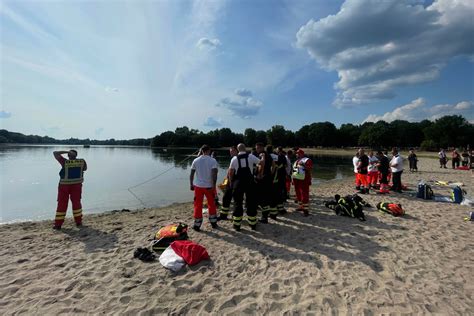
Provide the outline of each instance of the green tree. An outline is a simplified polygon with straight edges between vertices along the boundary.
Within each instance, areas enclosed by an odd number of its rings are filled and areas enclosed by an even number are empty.
[[[268,144],[272,144],[274,147],[279,146],[285,146],[287,141],[286,136],[286,131],[283,125],[273,125],[271,129],[267,131],[267,142]]]
[[[251,128],[247,128],[244,132],[244,143],[248,146],[254,146],[257,141],[256,140],[256,130],[255,130]]]

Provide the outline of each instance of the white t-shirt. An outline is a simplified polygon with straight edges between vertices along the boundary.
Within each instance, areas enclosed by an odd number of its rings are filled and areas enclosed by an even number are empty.
[[[399,172],[404,170],[403,165],[403,159],[400,155],[396,155],[395,157],[394,155],[390,162],[391,170],[392,173]],[[396,167],[392,166],[395,165],[396,165]]]
[[[354,173],[358,173],[357,164],[358,166],[359,158],[356,156],[354,156],[352,160],[353,160],[354,172]]]
[[[207,155],[203,155],[193,160],[192,164],[191,169],[196,171],[193,183],[195,186],[203,188],[209,188],[213,187],[212,169],[218,169],[218,165],[217,161],[213,158]]]
[[[260,161],[261,160],[252,154],[249,154],[248,157],[249,166],[251,173],[255,164],[256,166]],[[238,157],[236,156],[234,156],[231,160],[229,168],[234,170],[236,173],[239,167],[238,160],[237,161]],[[242,167],[247,167],[246,162],[244,158],[241,158],[240,161]],[[239,155],[244,154],[246,153],[244,152],[239,152]]]
[[[378,170],[377,166],[378,158],[375,156],[370,157],[369,155],[369,161],[368,172],[377,172]]]
[[[286,168],[286,172],[288,176],[291,176],[292,171],[292,167],[290,159],[289,160],[288,156],[286,156],[287,165]]]

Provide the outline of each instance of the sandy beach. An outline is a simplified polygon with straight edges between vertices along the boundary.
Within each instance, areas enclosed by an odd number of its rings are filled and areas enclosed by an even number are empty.
[[[417,199],[414,195],[418,179],[463,182],[468,195],[474,196],[472,172],[438,168],[437,159],[420,159],[418,173],[404,172],[401,181],[414,191],[383,196],[372,193],[363,197],[373,205],[381,201],[400,202],[408,214],[402,219],[380,214],[375,208],[365,208],[366,222],[336,215],[321,203],[336,194],[354,193],[352,179],[329,182],[313,187],[310,206],[311,216],[306,218],[294,211],[294,203],[288,203],[289,213],[253,232],[245,225],[240,233],[233,231],[231,222],[221,222],[219,230],[213,230],[206,220],[201,233],[190,231],[190,239],[206,247],[212,259],[176,273],[165,270],[159,262],[145,263],[133,258],[134,248],[146,246],[159,227],[174,222],[192,223],[192,203],[184,203],[162,208],[133,211],[118,211],[84,217],[85,227],[79,229],[73,226],[70,209],[62,231],[52,231],[52,221],[0,225],[0,314],[54,315],[59,314],[121,314],[138,315],[175,314],[325,314],[396,314],[421,314],[466,315],[474,313],[473,237],[474,223],[462,221],[472,207]],[[447,187],[433,186],[436,195],[450,195]]]

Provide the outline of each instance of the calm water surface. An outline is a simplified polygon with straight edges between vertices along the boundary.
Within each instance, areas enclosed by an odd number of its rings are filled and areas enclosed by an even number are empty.
[[[30,220],[52,219],[55,212],[60,165],[54,158],[52,152],[56,150],[66,150],[74,148],[79,152],[78,157],[86,159],[88,166],[83,187],[83,205],[84,213],[98,213],[122,208],[132,209],[144,207],[127,189],[171,168],[169,172],[148,183],[132,190],[148,207],[164,206],[175,202],[191,201],[194,193],[189,190],[189,170],[192,160],[193,150],[169,150],[134,147],[114,147],[102,146],[87,148],[80,146],[10,146],[0,146],[0,223]],[[313,174],[314,183],[352,176],[352,163],[350,157],[312,156],[315,166]],[[230,160],[227,151],[218,152],[219,172],[218,179],[222,181]],[[68,207],[68,217],[72,216]]]

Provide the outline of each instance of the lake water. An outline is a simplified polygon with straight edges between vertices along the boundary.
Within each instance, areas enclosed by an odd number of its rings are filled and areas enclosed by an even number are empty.
[[[60,165],[54,158],[52,152],[58,150],[76,149],[79,153],[78,157],[86,159],[88,166],[83,187],[83,209],[85,214],[96,213],[118,209],[133,209],[145,207],[127,189],[168,170],[168,172],[153,180],[132,190],[147,207],[165,206],[175,202],[193,201],[193,192],[189,190],[189,170],[193,157],[188,156],[194,153],[192,149],[169,150],[134,147],[117,147],[101,146],[86,148],[75,146],[8,145],[0,147],[0,223],[31,220],[53,219],[55,212]],[[314,183],[352,176],[352,163],[350,157],[312,156],[315,166],[313,174]],[[224,178],[230,159],[227,151],[219,151],[217,158],[219,165],[219,183]],[[71,206],[69,206],[67,217],[71,217]]]

